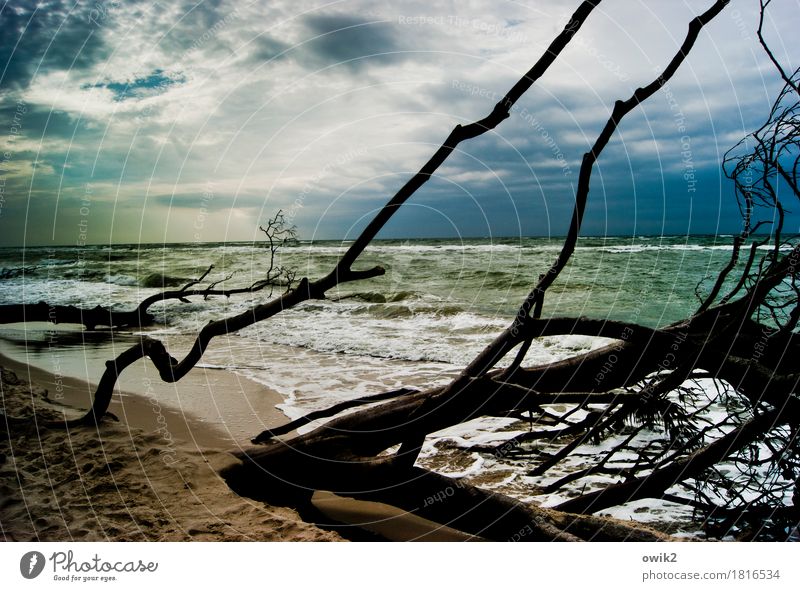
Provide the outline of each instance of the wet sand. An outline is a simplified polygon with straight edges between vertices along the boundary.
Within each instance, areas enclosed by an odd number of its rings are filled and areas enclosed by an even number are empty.
[[[281,395],[267,387],[223,369],[196,367],[177,383],[164,383],[149,360],[143,359],[127,368],[121,375],[109,410],[126,423],[147,430],[158,429],[201,447],[213,446],[238,447],[249,445],[250,439],[265,429],[286,423],[288,419],[276,406],[284,401]],[[0,331],[0,354],[9,368],[27,381],[40,384],[49,390],[51,399],[79,409],[89,409],[96,385],[102,375],[107,360],[112,359],[133,344],[132,337],[124,335],[96,342],[82,341],[86,333],[57,332],[53,342],[35,333],[32,339],[8,339],[9,331]],[[190,339],[173,337],[166,341],[170,351],[177,355],[190,347]]]
[[[0,367],[4,367],[0,410],[10,416],[31,417],[27,428],[12,427],[8,439],[0,432],[0,533],[7,540],[249,540],[282,541],[342,540],[336,532],[303,521],[294,509],[271,506],[235,495],[217,473],[236,459],[228,452],[250,445],[250,439],[265,428],[273,428],[289,420],[275,407],[284,401],[278,392],[227,370],[204,366],[197,367],[175,385],[162,382],[150,362],[141,360],[123,372],[109,409],[120,421],[106,420],[100,428],[37,429],[36,421],[79,417],[89,408],[105,363],[131,345],[132,338],[123,336],[87,343],[88,333],[68,333],[44,338],[29,331],[10,339],[7,330],[0,334]],[[365,530],[387,540],[462,541],[476,538],[384,504],[362,502],[318,490],[312,503],[327,524],[362,540],[352,527]],[[191,346],[185,336],[167,344],[172,352]]]
[[[8,416],[29,418],[28,425],[0,430],[0,538],[9,541],[182,541],[195,540],[220,541],[340,541],[339,535],[303,521],[292,508],[273,507],[236,495],[218,475],[218,470],[236,460],[227,452],[234,444],[225,432],[166,406],[156,407],[149,398],[134,394],[117,395],[111,409],[121,420],[104,422],[100,428],[38,429],[40,421],[78,416],[77,408],[85,407],[94,388],[88,382],[61,376],[6,358],[0,358],[3,369],[0,387],[2,410]]]

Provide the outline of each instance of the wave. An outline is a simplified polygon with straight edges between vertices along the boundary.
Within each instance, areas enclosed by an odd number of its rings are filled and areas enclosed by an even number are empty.
[[[0,277],[4,280],[13,279],[21,277],[29,277],[37,274],[38,267],[34,266],[21,266],[19,267],[4,267],[0,268]]]
[[[176,287],[184,285],[189,281],[185,278],[177,277],[159,273],[150,273],[144,277],[138,282],[141,287],[153,288],[170,287]]]
[[[113,274],[115,275],[107,274],[105,280],[106,283],[122,286],[132,287],[140,284],[136,277],[130,275],[124,274]]]
[[[387,300],[386,296],[377,292],[359,292],[350,294],[339,297],[337,301],[352,299],[372,303],[385,303]]]
[[[398,302],[413,299],[418,299],[422,297],[418,292],[412,291],[401,291],[390,295],[388,298],[388,302]]]
[[[356,300],[369,303],[394,303],[422,298],[422,294],[412,291],[408,291],[391,292],[386,294],[379,292],[372,291],[368,292],[357,292],[350,294],[346,294],[333,301]]]
[[[732,251],[732,246],[728,245],[699,245],[695,244],[675,245],[646,245],[637,244],[633,245],[624,245],[586,248],[585,250],[591,250],[614,254],[627,253],[655,252],[670,251],[691,251],[720,250]]]

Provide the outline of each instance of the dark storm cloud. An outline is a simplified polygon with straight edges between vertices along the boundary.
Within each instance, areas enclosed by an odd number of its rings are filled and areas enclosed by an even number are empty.
[[[236,20],[237,8],[225,7],[220,0],[187,0],[181,3],[178,20],[164,19],[164,8],[156,2],[139,2],[128,0],[97,0],[90,2],[55,2],[45,5],[40,2],[22,0],[18,2],[7,2],[0,9],[0,90],[24,89],[29,86],[34,75],[59,70],[86,70],[109,58],[121,38],[127,38],[132,27],[142,27],[147,29],[152,40],[166,52],[176,56],[200,46],[214,45],[219,32]],[[120,29],[118,21],[123,16],[126,25]]]
[[[409,49],[403,45],[397,32],[392,24],[384,22],[368,22],[362,19],[347,15],[324,15],[316,14],[305,18],[304,23],[309,36],[313,38],[302,46],[305,58],[310,60],[314,66],[321,67],[342,64],[352,69],[358,69],[377,62],[383,64],[389,63],[404,59],[403,49]]]
[[[235,196],[214,194],[210,189],[208,192],[198,192],[175,194],[163,194],[149,197],[153,203],[170,208],[185,209],[197,209],[202,208],[208,211],[222,211],[234,208],[241,209],[259,209],[263,207],[265,202],[265,197],[261,195],[252,195],[248,194]]]
[[[90,153],[84,161],[80,161],[87,149],[100,144],[104,129],[91,125],[89,120],[81,119],[60,111],[52,110],[44,106],[21,102],[15,104],[9,102],[0,107],[0,121],[5,122],[18,121],[18,138],[25,141],[25,148],[21,149],[15,141],[9,141],[7,148],[11,162],[36,159],[40,162],[50,162],[56,169],[65,163],[66,152],[70,151],[70,162],[73,166],[66,169],[65,173],[71,178],[86,177],[86,171],[92,168],[93,157]],[[18,105],[24,105],[24,113],[17,115]],[[75,166],[79,161],[84,166],[79,169]]]
[[[85,69],[106,58],[110,52],[102,37],[98,18],[100,14],[95,3],[54,4],[45,6],[38,2],[22,1],[13,3],[7,2],[0,10],[0,91],[24,89],[30,84],[33,75],[55,70]]]
[[[69,137],[72,133],[75,126],[75,120],[70,116],[62,112],[52,111],[48,108],[22,102],[16,103],[8,101],[0,105],[0,122],[11,122],[20,109],[20,114],[17,118],[19,122],[19,129],[20,135],[35,138],[40,137],[47,130],[47,134],[55,134],[62,137]]]
[[[263,211],[294,208],[302,234],[339,237],[357,230],[426,160],[456,124],[482,119],[538,56],[562,22],[560,0],[537,1],[540,12],[488,2],[453,4],[466,19],[459,24],[415,25],[397,16],[434,13],[438,6],[406,0],[381,7],[358,0],[318,5],[285,0],[175,0],[88,0],[79,4],[24,1],[0,5],[0,140],[10,139],[0,243],[52,240],[74,243],[74,219],[89,185],[94,186],[92,214],[94,241],[136,239],[139,226],[147,240],[192,240],[191,228],[201,207],[221,219],[231,210],[231,236],[248,237]],[[433,179],[387,225],[386,235],[563,234],[569,224],[581,158],[602,128],[614,103],[654,77],[651,65],[663,65],[675,49],[673,36],[659,31],[683,32],[689,14],[665,9],[663,27],[639,18],[650,13],[643,6],[613,13],[629,20],[619,24],[593,17],[551,70],[520,99],[512,115],[492,132],[460,145]],[[674,100],[663,90],[628,115],[595,165],[584,233],[710,231],[720,222],[729,233],[739,228],[735,197],[720,173],[719,160],[726,149],[764,118],[781,82],[755,42],[752,19],[747,21],[747,44],[732,19],[723,17],[702,34],[699,45],[669,84]],[[797,14],[787,10],[780,20],[782,31],[796,31]],[[337,157],[352,153],[341,166],[329,166]],[[473,24],[506,23],[489,31]],[[620,32],[632,32],[635,49]],[[46,76],[74,68],[70,76]],[[202,192],[208,182],[213,199]],[[18,117],[18,101],[27,111]]]
[[[181,2],[169,2],[170,7],[179,17],[175,19],[164,19],[162,9],[155,9],[148,12],[144,26],[149,30],[155,44],[167,55],[179,56],[190,50],[201,48],[206,51],[215,52],[223,49],[220,34],[229,28],[241,25],[239,10],[244,3],[226,3],[221,0],[185,0]]]
[[[251,42],[251,48],[250,60],[258,62],[266,62],[283,56],[290,49],[287,44],[265,35],[261,35]]]

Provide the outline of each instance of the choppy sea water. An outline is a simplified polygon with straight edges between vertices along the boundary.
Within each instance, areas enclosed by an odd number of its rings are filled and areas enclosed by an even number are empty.
[[[329,301],[307,303],[265,324],[248,329],[242,336],[321,351],[403,359],[463,363],[499,328],[506,325],[532,284],[554,259],[561,245],[558,239],[528,238],[524,239],[379,241],[367,249],[359,262],[364,268],[379,264],[388,270],[384,277],[344,285],[329,294]],[[212,264],[211,281],[233,274],[222,286],[239,287],[260,279],[270,260],[262,243],[205,244],[123,245],[71,248],[0,249],[0,268],[27,268],[26,272],[0,283],[0,301],[51,302],[129,309],[145,297],[197,277]],[[682,318],[696,306],[695,286],[707,275],[714,275],[730,254],[730,237],[581,238],[572,261],[547,296],[544,315],[584,315],[598,318],[625,319],[656,326]],[[223,313],[234,313],[265,299],[265,293],[189,305],[176,302],[154,306],[150,311],[161,312],[168,330],[189,333]],[[282,248],[279,262],[312,279],[328,273],[348,244],[336,242],[319,242]]]
[[[399,387],[424,387],[446,383],[509,323],[526,293],[557,255],[562,243],[557,239],[527,238],[522,239],[375,241],[355,267],[364,269],[380,263],[388,271],[384,277],[339,286],[326,300],[308,302],[257,325],[214,341],[202,361],[202,368],[229,371],[278,391],[285,399],[279,408],[291,419],[339,401]],[[196,278],[212,264],[211,281],[231,276],[222,286],[243,287],[261,278],[269,264],[269,252],[259,243],[220,244],[120,245],[74,248],[0,249],[0,268],[20,270],[18,274],[0,282],[0,303],[39,302],[131,309],[145,297]],[[545,297],[544,316],[582,316],[633,321],[654,327],[684,318],[698,306],[697,291],[703,293],[731,254],[730,236],[581,238],[569,265]],[[540,487],[573,470],[584,468],[600,448],[586,444],[545,478],[528,476],[529,460],[505,458],[465,449],[500,442],[528,429],[516,419],[485,418],[429,436],[419,461],[446,474],[475,478],[481,486],[498,489],[522,499],[550,505],[564,499],[564,494],[541,497]],[[240,312],[268,298],[266,291],[253,294],[184,303],[173,301],[151,307],[162,323],[148,330],[155,336],[185,345],[207,321]],[[337,242],[298,243],[281,249],[279,263],[313,279],[328,274],[348,244]],[[580,336],[542,338],[533,345],[526,364],[546,363],[606,344],[607,340]],[[639,502],[614,513],[642,520],[688,519],[687,509],[666,503]],[[224,393],[216,393],[215,407],[225,409]],[[19,328],[0,332],[19,341]],[[590,482],[599,485],[610,480],[599,475]],[[716,395],[712,384],[708,384],[709,397]]]

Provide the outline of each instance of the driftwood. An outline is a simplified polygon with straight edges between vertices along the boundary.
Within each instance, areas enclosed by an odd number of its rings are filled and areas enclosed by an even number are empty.
[[[661,73],[615,105],[608,121],[582,160],[571,223],[558,257],[533,285],[510,324],[448,385],[421,391],[403,390],[376,394],[339,404],[255,436],[253,448],[235,452],[241,461],[222,474],[236,491],[256,498],[304,507],[316,489],[391,504],[430,520],[490,540],[659,540],[667,537],[641,525],[590,515],[599,510],[643,498],[664,498],[691,505],[710,520],[714,514],[726,516],[725,532],[735,530],[747,516],[763,516],[763,506],[773,506],[771,536],[799,517],[795,508],[784,503],[786,487],[800,480],[800,452],[798,448],[798,318],[800,245],[782,237],[785,195],[798,199],[798,72],[787,74],[769,50],[760,25],[770,0],[763,1],[758,36],[786,84],[765,124],[725,157],[725,171],[734,182],[744,221],[742,233],[733,240],[731,257],[689,319],[656,329],[632,323],[563,317],[543,319],[545,295],[573,255],[590,192],[593,167],[626,115],[661,89],[687,59],[704,26],[721,13],[729,1],[719,0],[690,22],[683,43]],[[146,337],[106,365],[91,411],[68,426],[97,425],[106,414],[119,374],[138,359],[148,357],[164,381],[177,381],[194,367],[214,338],[267,319],[306,300],[323,298],[336,285],[382,275],[383,268],[353,269],[362,253],[393,215],[428,180],[461,142],[477,137],[507,120],[518,99],[548,70],[601,1],[583,1],[543,55],[482,120],[454,128],[431,158],[385,205],[327,275],[316,280],[302,279],[277,297],[238,315],[206,324],[183,360],[174,359],[159,340]],[[481,416],[519,416],[523,412],[559,429],[560,450],[530,467],[530,475],[546,475],[588,441],[623,433],[622,441],[598,457],[595,465],[557,479],[546,487],[552,493],[597,473],[622,479],[603,487],[578,494],[551,510],[533,506],[418,467],[415,463],[427,435]],[[524,360],[534,338],[577,333],[614,339],[614,344],[546,366],[527,367]],[[727,462],[747,469],[766,468],[769,479],[750,478],[758,487],[757,503],[739,492],[720,504],[709,491],[714,487],[735,490],[739,483],[716,468]],[[701,404],[691,382],[701,377],[723,385],[718,400]],[[535,430],[496,449],[496,458],[554,434]],[[189,285],[168,297],[232,295],[233,291],[205,290]],[[704,412],[717,402],[730,410],[722,422],[709,421]],[[636,439],[646,428],[663,434],[663,439],[634,448]],[[309,432],[283,438],[297,428],[323,418],[331,420]],[[615,465],[616,454],[633,449],[639,454],[635,463]],[[45,313],[42,306],[14,310],[28,318]],[[752,446],[763,443],[772,453],[763,458]],[[757,207],[776,214],[757,220]],[[688,496],[668,492],[677,485],[685,487]],[[570,420],[577,410],[586,411],[583,420]],[[497,366],[513,353],[515,357],[504,367]],[[769,236],[756,232],[770,226]]]

